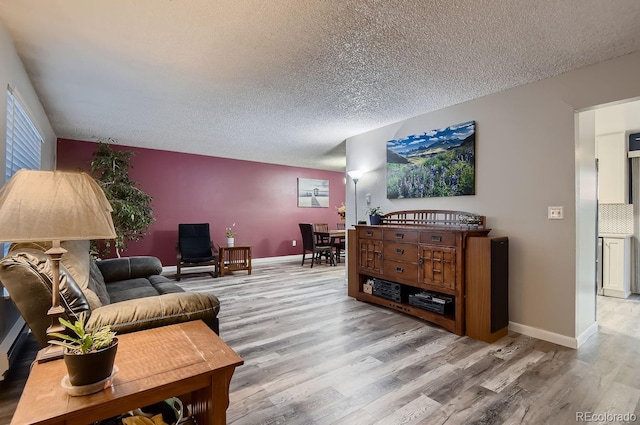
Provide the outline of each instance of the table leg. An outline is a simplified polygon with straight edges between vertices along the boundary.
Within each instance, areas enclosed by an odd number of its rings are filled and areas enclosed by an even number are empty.
[[[224,277],[225,273],[225,256],[226,256],[224,248],[220,247],[222,248],[219,248],[219,275],[220,277]]]
[[[193,414],[198,425],[226,425],[226,413],[229,403],[229,388],[231,379],[234,372],[235,368],[228,368],[215,371],[211,377],[210,386],[197,390],[192,393],[192,402]]]

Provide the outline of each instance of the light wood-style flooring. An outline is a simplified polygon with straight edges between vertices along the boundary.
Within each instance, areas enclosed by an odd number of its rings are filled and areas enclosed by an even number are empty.
[[[221,337],[244,358],[245,364],[236,370],[231,385],[228,423],[236,425],[306,424],[313,425],[476,424],[556,424],[575,423],[581,412],[596,414],[640,414],[640,301],[598,297],[600,330],[577,351],[514,333],[492,344],[456,336],[436,326],[398,312],[360,302],[347,297],[344,262],[335,267],[320,265],[301,267],[298,258],[274,261],[255,261],[252,276],[240,271],[216,280],[205,274],[186,274],[180,283],[186,290],[214,292],[221,300],[220,325]],[[7,423],[15,404],[26,366],[0,385],[0,423]],[[600,423],[625,423],[619,420]]]

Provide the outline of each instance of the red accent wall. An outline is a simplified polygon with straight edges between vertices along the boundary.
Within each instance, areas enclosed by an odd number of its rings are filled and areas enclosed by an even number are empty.
[[[164,265],[176,265],[175,249],[178,223],[210,222],[212,239],[215,245],[226,243],[225,228],[236,222],[236,244],[252,244],[254,258],[301,254],[301,238],[298,222],[324,222],[335,228],[339,219],[336,209],[345,199],[344,173],[164,151],[112,145],[115,150],[130,150],[134,152],[130,175],[144,191],[153,197],[152,206],[156,220],[143,240],[131,244],[122,256],[151,255],[159,257]],[[57,169],[90,171],[91,156],[97,145],[92,142],[58,139],[57,146]],[[297,208],[297,181],[298,177],[330,180],[330,199],[329,208]],[[292,246],[293,239],[297,241],[297,246]]]

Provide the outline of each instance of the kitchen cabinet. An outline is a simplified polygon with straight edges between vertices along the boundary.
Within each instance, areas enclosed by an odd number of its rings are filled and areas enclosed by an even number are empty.
[[[625,235],[615,236],[611,235],[603,238],[603,295],[622,298],[627,298],[630,294],[630,256],[631,235]]]
[[[628,203],[628,163],[625,133],[613,133],[611,134],[596,136],[596,157],[598,160],[598,201],[601,203]]]

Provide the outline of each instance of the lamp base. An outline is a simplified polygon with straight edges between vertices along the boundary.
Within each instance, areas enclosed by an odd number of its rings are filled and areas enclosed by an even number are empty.
[[[37,363],[42,363],[63,358],[63,353],[64,347],[55,345],[50,345],[40,350],[37,354],[36,359]]]
[[[63,316],[65,310],[62,306],[58,305],[50,308],[47,313],[51,318],[51,324],[47,329],[47,335],[49,340],[58,339],[53,333],[64,333],[64,327],[59,322],[59,317]],[[42,363],[53,360],[59,359],[63,357],[63,353],[64,347],[59,345],[49,344],[48,346],[40,350],[36,356],[36,360],[38,363]]]

